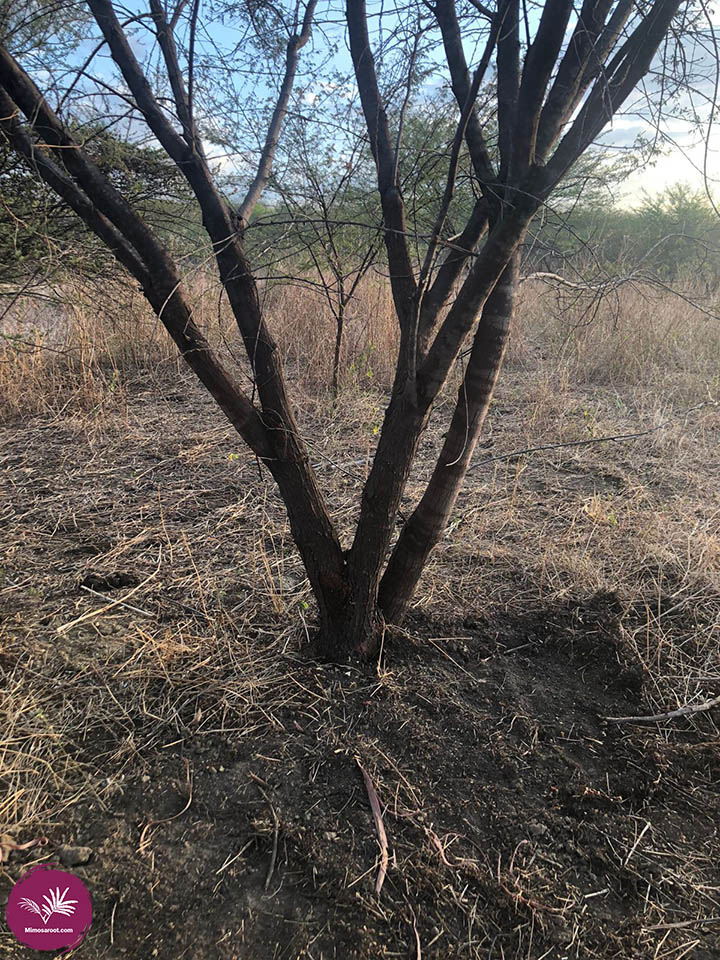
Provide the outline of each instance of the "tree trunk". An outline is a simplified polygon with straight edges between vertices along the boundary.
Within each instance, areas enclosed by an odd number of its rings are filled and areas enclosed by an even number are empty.
[[[354,585],[348,581],[344,592],[332,594],[316,594],[318,609],[318,648],[322,656],[332,660],[342,660],[348,657],[370,657],[377,651],[384,625],[384,620],[380,612],[377,600],[377,579],[369,595],[361,582]]]
[[[412,597],[430,552],[442,536],[454,506],[484,422],[502,364],[513,314],[518,278],[519,256],[516,252],[484,306],[465,376],[460,388],[456,407],[442,450],[427,488],[417,507],[403,528],[382,579],[379,594],[379,606],[388,622],[400,622]]]
[[[340,361],[342,345],[345,314],[345,304],[341,297],[336,318],[336,334],[332,374],[332,383],[331,387],[333,400],[337,399]]]

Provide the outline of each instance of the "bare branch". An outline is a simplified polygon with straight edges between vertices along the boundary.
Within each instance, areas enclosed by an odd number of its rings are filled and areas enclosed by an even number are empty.
[[[611,21],[612,29],[606,29],[604,45],[599,39],[604,27],[606,18],[614,0],[584,0],[577,23],[561,61],[540,117],[535,151],[537,158],[544,159],[550,146],[555,142],[563,123],[569,119],[573,106],[591,81],[591,67],[598,67],[605,59],[604,47],[622,28],[632,9],[632,0],[624,0],[618,5]]]
[[[237,220],[241,229],[246,226],[269,179],[282,125],[285,118],[291,93],[294,85],[300,50],[309,40],[317,0],[307,0],[301,32],[291,37],[287,45],[285,71],[284,77],[270,124],[256,174],[244,198],[237,211]]]
[[[194,151],[201,152],[202,150],[192,118],[189,99],[181,71],[172,29],[166,19],[162,0],[150,0],[150,5],[156,29],[158,40],[165,62],[178,118],[183,128],[183,135],[186,142]]]
[[[486,18],[492,20],[494,19],[494,12],[479,0],[470,0],[471,4]]]
[[[352,59],[378,177],[378,186],[386,227],[385,239],[395,304],[401,329],[407,331],[413,323],[413,305],[417,287],[408,246],[404,203],[396,179],[395,158],[386,111],[379,90],[374,59],[368,33],[365,0],[347,0],[347,19]]]
[[[455,8],[454,0],[437,0],[435,8],[436,17],[441,30],[446,58],[450,72],[452,89],[460,111],[464,113],[470,101],[473,105],[465,125],[465,137],[472,162],[482,189],[485,190],[488,184],[495,179],[495,174],[478,116],[474,106],[474,99],[471,95],[471,82]],[[487,42],[475,75],[476,81],[476,93],[483,81],[496,45],[501,22],[500,17],[494,17]]]
[[[603,717],[606,721],[618,723],[656,722],[660,722],[707,711],[717,706],[720,706],[720,695],[707,701],[693,704],[689,704],[674,710],[670,710],[665,713],[643,716]]]
[[[554,185],[599,134],[610,118],[621,106],[647,72],[654,56],[673,19],[682,4],[682,0],[660,0],[650,7],[618,54],[613,59],[596,82],[583,106],[548,163],[545,176],[546,186]]]
[[[0,97],[3,130],[8,139],[42,177],[107,245],[116,257],[139,281],[148,299],[190,366],[216,400],[248,445],[263,457],[270,451],[266,432],[256,410],[235,384],[212,352],[208,343],[195,324],[183,297],[180,281],[169,258],[142,221],[114,190],[99,171],[85,159],[31,82],[0,47]],[[22,109],[30,119],[37,117],[43,125],[41,130],[63,149],[57,152],[75,178],[76,184],[37,148],[17,120],[17,109],[6,91],[8,79],[22,95]],[[84,185],[86,193],[78,185],[78,181]]]
[[[498,16],[500,23],[497,45],[497,101],[498,141],[500,156],[500,170],[499,179],[503,182],[510,181],[513,173],[514,139],[518,106],[520,80],[519,0],[500,0],[498,8]]]
[[[535,37],[526,54],[518,96],[517,121],[514,146],[516,167],[523,174],[535,160],[535,146],[541,109],[550,77],[560,50],[573,7],[573,0],[547,0],[543,7],[542,15]]]

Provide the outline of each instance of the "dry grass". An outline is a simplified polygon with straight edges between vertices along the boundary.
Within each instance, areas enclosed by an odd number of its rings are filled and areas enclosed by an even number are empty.
[[[720,350],[720,305],[715,296],[695,294],[690,286],[675,294],[642,284],[628,284],[599,302],[588,296],[570,295],[561,288],[554,291],[536,280],[523,285],[512,356],[519,360],[541,356],[550,363],[547,375],[560,385],[600,386],[617,389],[624,397],[648,395],[662,402],[692,401],[716,394],[720,383],[717,361]]]
[[[537,756],[539,721],[518,667],[482,644],[532,648],[538,659],[561,623],[570,644],[603,645],[609,630],[624,670],[637,670],[642,682],[627,710],[650,713],[715,696],[720,686],[720,478],[717,465],[720,414],[710,403],[684,417],[682,409],[717,396],[718,323],[627,288],[617,321],[610,309],[586,328],[557,313],[554,293],[525,289],[513,347],[476,461],[444,542],[431,558],[418,595],[409,634],[434,637],[416,661],[391,652],[375,674],[305,662],[301,649],[312,622],[312,598],[275,491],[177,361],[157,324],[135,297],[114,291],[99,319],[91,310],[97,297],[71,290],[70,307],[51,316],[28,303],[18,305],[4,323],[22,341],[5,341],[0,376],[4,428],[0,465],[6,477],[0,507],[5,536],[0,573],[0,663],[5,681],[0,697],[0,824],[17,839],[70,840],[88,822],[106,823],[124,793],[150,818],[152,803],[141,781],[191,744],[222,743],[268,784],[277,769],[288,781],[270,794],[290,847],[319,873],[365,932],[384,929],[389,940],[364,956],[389,956],[417,918],[426,958],[457,956],[539,958],[556,914],[573,934],[567,955],[579,958],[622,956],[623,945],[605,946],[597,931],[614,895],[634,883],[646,900],[635,935],[639,957],[713,956],[715,928],[693,923],[716,914],[716,850],[665,835],[674,797],[691,796],[696,818],[712,804],[713,766],[709,756],[683,785],[671,766],[718,744],[714,714],[627,733],[632,762],[662,754],[667,806],[639,806],[595,841],[613,861],[606,869],[611,894],[587,901],[585,882],[520,846],[509,827],[479,853],[438,783],[454,782],[458,763],[443,729],[479,729],[492,757],[520,729],[519,755]],[[396,342],[386,289],[371,278],[349,323],[341,405],[329,401],[332,319],[306,290],[266,289],[266,307],[283,347],[304,430],[337,523],[347,538],[375,441]],[[341,816],[331,783],[357,755],[372,773],[385,806],[393,850],[386,903],[372,900],[374,841],[360,791]],[[197,283],[197,316],[228,357],[239,354],[234,331],[211,283]],[[537,444],[573,441],[649,428],[669,418],[670,425],[635,442],[568,448],[482,462]],[[439,406],[402,506],[406,514],[421,491],[450,410],[446,399]],[[248,801],[262,879],[274,825],[266,802]],[[211,796],[207,761],[196,760],[196,806],[248,790],[226,777]],[[418,720],[433,683],[454,713],[440,722],[437,744]],[[112,858],[134,870],[138,832],[128,820],[128,842],[109,846],[103,869],[112,877]],[[509,700],[486,729],[482,684]],[[237,851],[206,842],[214,857],[209,876]],[[227,883],[252,850],[213,880]],[[652,847],[633,846],[648,819]],[[116,956],[97,940],[88,956]],[[0,937],[0,955],[13,956],[11,941]],[[464,952],[448,938],[466,930]],[[180,832],[167,839],[179,848],[187,838]],[[426,772],[436,756],[443,776]],[[595,616],[595,597],[611,598]],[[103,901],[105,876],[92,892]],[[153,842],[162,857],[162,829]]]
[[[646,286],[627,285],[598,304],[533,281],[522,286],[509,363],[538,371],[532,383],[530,426],[542,415],[543,401],[576,386],[617,389],[619,406],[631,400],[648,408],[702,399],[717,393],[719,382],[720,325],[711,299],[696,297],[697,307],[678,296]],[[77,284],[68,281],[39,300],[35,297],[6,300],[0,326],[0,415],[6,419],[22,414],[65,411],[95,412],[122,402],[127,381],[175,375],[179,368],[175,348],[137,290],[114,280]],[[336,323],[320,291],[304,285],[266,284],[262,288],[263,306],[283,355],[288,377],[312,400],[325,395],[330,383]],[[372,274],[364,280],[348,310],[341,362],[341,386],[352,393],[383,392],[391,385],[398,340],[389,288],[383,277]],[[198,269],[189,279],[196,320],[226,362],[246,379],[247,366],[235,323],[213,277]]]
[[[153,379],[174,376],[180,366],[175,347],[139,293],[126,284],[110,281],[76,285],[68,279],[62,286],[31,297],[6,298],[0,323],[0,416],[6,419],[22,414],[94,411],[122,402],[127,382],[152,375]],[[330,381],[334,348],[335,322],[321,293],[310,287],[267,284],[260,287],[266,315],[280,347],[289,379],[315,394],[325,394]],[[342,357],[342,385],[347,390],[385,389],[391,382],[397,341],[388,289],[381,277],[370,277],[362,284],[348,312]],[[247,378],[248,368],[235,322],[213,276],[198,271],[189,278],[196,320],[225,362],[236,369],[240,378]]]

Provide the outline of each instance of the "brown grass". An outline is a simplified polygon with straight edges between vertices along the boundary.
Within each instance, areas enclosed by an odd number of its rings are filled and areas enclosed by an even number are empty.
[[[707,297],[697,299],[696,306],[676,295],[647,286],[629,284],[599,303],[534,281],[522,285],[509,363],[538,370],[533,382],[531,419],[542,415],[543,394],[567,393],[570,386],[616,388],[620,405],[631,397],[662,412],[663,404],[704,399],[716,395],[720,381],[716,360],[720,349],[720,324]],[[69,280],[40,300],[33,296],[6,302],[0,326],[0,417],[64,410],[97,411],[122,401],[127,382],[141,377],[174,376],[180,367],[175,348],[139,293],[126,284],[114,281],[74,284]],[[268,321],[280,347],[289,379],[314,398],[326,395],[331,376],[336,322],[321,292],[307,285],[265,284],[261,292]],[[391,386],[398,339],[389,288],[383,277],[373,274],[364,280],[348,310],[341,362],[341,387],[354,394],[387,390]],[[223,358],[245,379],[249,373],[233,318],[213,276],[198,271],[189,277],[197,321]]]

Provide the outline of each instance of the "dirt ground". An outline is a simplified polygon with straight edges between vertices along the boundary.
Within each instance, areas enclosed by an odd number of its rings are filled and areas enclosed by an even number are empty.
[[[77,957],[182,960],[405,958],[715,960],[720,954],[720,708],[661,722],[619,723],[606,718],[647,715],[720,694],[718,411],[712,407],[638,444],[606,444],[486,463],[473,474],[447,538],[433,557],[409,623],[388,635],[378,663],[320,664],[311,657],[312,601],[277,495],[202,393],[183,374],[171,386],[131,389],[120,403],[91,417],[63,413],[9,423],[1,433],[0,682],[0,832],[22,843],[44,835],[48,845],[12,853],[0,869],[0,902],[27,864],[57,859],[62,844],[90,847],[90,861],[74,869],[92,891],[95,922]],[[583,436],[631,430],[644,411],[610,389],[560,397],[515,367],[506,374],[478,460],[528,446],[528,439]],[[357,396],[339,426],[319,402],[304,423],[340,525],[350,529],[352,500],[369,455],[380,398]],[[390,854],[384,885],[375,893],[380,854],[363,768],[377,791]],[[416,495],[438,437],[428,441],[404,509]],[[2,924],[0,957],[27,957]]]

